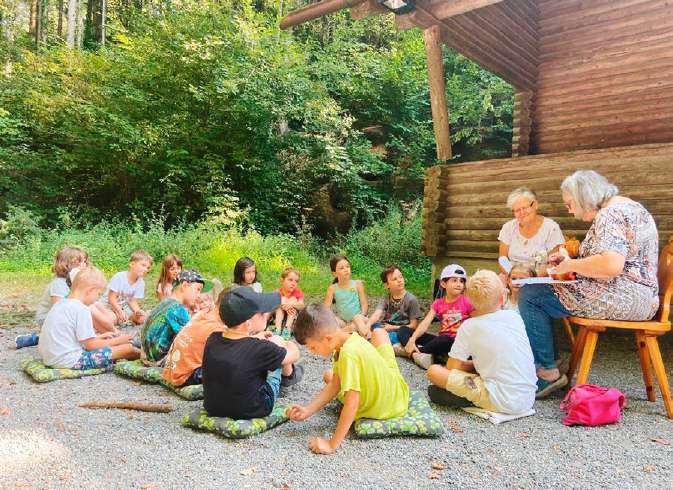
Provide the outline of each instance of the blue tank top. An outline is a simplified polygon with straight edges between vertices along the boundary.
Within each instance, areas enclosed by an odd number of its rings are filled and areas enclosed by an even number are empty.
[[[338,315],[345,321],[350,322],[356,315],[361,314],[361,306],[355,280],[351,280],[348,288],[340,288],[336,283],[334,295]]]

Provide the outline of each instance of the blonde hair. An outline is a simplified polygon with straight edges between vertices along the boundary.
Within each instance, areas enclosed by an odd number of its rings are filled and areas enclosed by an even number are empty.
[[[499,305],[504,293],[504,287],[501,281],[495,272],[488,270],[479,270],[467,280],[465,294],[477,311],[490,311],[496,309]]]
[[[79,271],[75,277],[72,284],[72,291],[80,290],[89,287],[97,287],[102,289],[106,287],[107,282],[105,276],[102,271],[95,267],[88,267]]]
[[[54,263],[52,267],[52,271],[57,277],[68,278],[69,273],[80,261],[81,255],[83,251],[79,248],[75,247],[65,246],[55,254]]]
[[[300,275],[299,271],[294,268],[290,267],[287,267],[282,271],[280,276],[281,280],[285,279],[288,275],[292,273],[296,274],[298,279],[300,279]]]
[[[137,250],[132,253],[130,257],[129,262],[135,262],[140,261],[147,260],[151,265],[153,261],[153,257],[150,254],[143,250]]]

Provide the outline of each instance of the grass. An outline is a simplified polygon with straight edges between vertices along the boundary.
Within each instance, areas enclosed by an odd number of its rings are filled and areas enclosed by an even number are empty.
[[[88,252],[94,264],[109,276],[127,268],[128,255],[137,248],[147,250],[156,260],[147,278],[145,307],[151,307],[155,301],[153,293],[162,257],[170,252],[182,256],[184,266],[197,269],[209,278],[217,278],[224,286],[232,282],[234,263],[242,256],[249,256],[255,260],[262,285],[267,292],[278,287],[280,272],[289,265],[300,271],[300,287],[310,301],[321,301],[333,278],[328,264],[330,254],[341,253],[349,257],[353,267],[353,278],[364,280],[367,295],[378,298],[386,293],[378,275],[385,264],[394,263],[401,267],[407,281],[407,289],[422,299],[430,296],[430,260],[419,255],[421,220],[417,212],[405,217],[393,209],[385,218],[364,229],[356,231],[327,245],[308,235],[296,237],[286,235],[264,236],[254,231],[243,232],[235,228],[224,229],[211,226],[205,223],[167,228],[161,218],[145,223],[102,223],[88,227],[38,231],[25,234],[14,246],[0,250],[0,326],[11,326],[33,320],[25,311],[38,302],[44,288],[51,278],[50,270],[54,253],[65,245],[79,246]]]

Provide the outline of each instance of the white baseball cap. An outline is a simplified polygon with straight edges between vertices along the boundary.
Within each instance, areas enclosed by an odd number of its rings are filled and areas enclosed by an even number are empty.
[[[463,267],[457,264],[451,264],[444,267],[440,275],[440,281],[452,277],[461,278],[467,280],[467,275]]]

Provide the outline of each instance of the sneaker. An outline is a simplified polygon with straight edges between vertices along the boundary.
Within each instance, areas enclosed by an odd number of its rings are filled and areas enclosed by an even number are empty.
[[[434,403],[452,408],[460,408],[474,405],[469,400],[465,399],[435,385],[430,385],[427,390],[429,399]]]
[[[560,389],[564,387],[568,382],[566,375],[562,374],[559,378],[554,381],[548,381],[538,377],[537,384],[536,399],[541,399],[546,397],[555,391]]]
[[[399,343],[395,343],[392,347],[396,356],[401,357],[408,357],[406,351],[403,346]]]
[[[301,364],[293,364],[293,373],[289,376],[281,376],[281,387],[288,387],[297,384],[303,378],[304,372],[304,366]]]
[[[20,335],[15,338],[15,344],[17,350],[22,348],[27,347],[38,345],[39,335],[35,333],[24,335]]]
[[[412,355],[414,362],[420,367],[426,370],[433,364],[432,354],[414,352]]]

